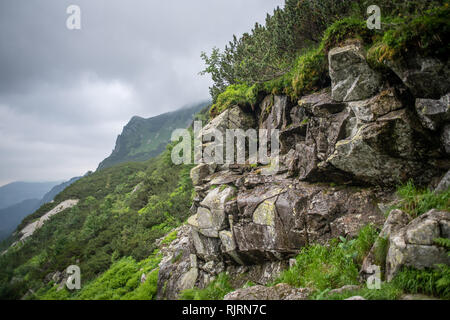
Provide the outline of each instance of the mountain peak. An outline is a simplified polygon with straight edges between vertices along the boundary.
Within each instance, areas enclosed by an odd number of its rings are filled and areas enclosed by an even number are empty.
[[[186,106],[178,110],[162,114],[149,118],[145,118],[138,116],[133,116],[123,129],[122,133],[117,137],[116,144],[112,154],[100,163],[97,170],[103,169],[114,165],[120,163],[131,161],[144,161],[156,156],[165,150],[167,144],[170,140],[172,131],[178,128],[187,128],[194,119],[195,114],[206,107],[210,103],[206,102],[202,102],[197,104]]]

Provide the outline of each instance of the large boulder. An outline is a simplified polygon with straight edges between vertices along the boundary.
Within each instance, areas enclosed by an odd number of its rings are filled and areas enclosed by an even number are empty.
[[[378,118],[387,114],[390,112],[403,108],[403,104],[396,95],[395,90],[391,88],[381,92],[377,95],[369,99],[365,100],[351,102],[348,104],[351,109],[354,113],[357,119],[363,122],[370,122],[374,121]]]
[[[424,133],[420,127],[416,125],[413,117],[407,109],[400,109],[381,117],[375,122],[364,124],[349,138],[337,142],[334,153],[326,160],[335,167],[353,175],[355,179],[371,184],[388,185],[395,185],[411,178],[415,178],[427,183],[437,171],[427,160],[433,149],[437,149],[436,142]]]
[[[324,243],[330,238],[342,236],[355,236],[361,227],[369,223],[379,225],[383,224],[383,215],[371,199],[377,198],[372,190],[359,190],[341,189],[323,185],[311,185],[307,183],[298,183],[289,185],[258,186],[251,190],[243,191],[238,194],[238,212],[234,215],[232,228],[233,244],[227,249],[238,255],[239,259],[246,264],[253,264],[268,261],[285,260],[294,255],[304,246],[310,243]]]
[[[203,163],[202,163],[190,170],[190,176],[194,186],[198,186],[202,184],[203,184],[203,179],[214,172],[213,167],[207,164]]]
[[[438,193],[445,192],[450,186],[450,169],[442,178],[436,188],[434,192]]]
[[[251,113],[244,112],[239,106],[232,106],[213,119],[204,127],[202,129],[200,133],[206,135],[211,132],[215,129],[219,130],[223,135],[227,129],[241,129],[246,130],[255,127],[255,119]]]
[[[417,269],[432,268],[439,264],[445,264],[450,265],[450,257],[445,249],[435,244],[434,240],[438,238],[450,238],[450,212],[444,211],[432,210],[415,219],[399,230],[389,235],[389,247],[386,258],[386,278],[389,282],[403,267],[412,267]]]
[[[370,68],[366,60],[363,49],[358,45],[351,44],[347,46],[334,48],[330,51],[328,56],[329,64],[329,69],[332,85],[332,99],[338,101],[353,101],[367,99],[377,93],[381,85],[382,78],[380,74]]]

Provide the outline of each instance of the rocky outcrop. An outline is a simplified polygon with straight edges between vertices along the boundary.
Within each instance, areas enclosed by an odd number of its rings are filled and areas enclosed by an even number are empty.
[[[435,189],[436,194],[437,193],[440,193],[446,191],[450,186],[450,169],[442,178],[439,183]]]
[[[196,193],[191,210],[193,214],[174,243],[166,251],[161,265],[158,286],[158,298],[176,298],[181,289],[193,287],[203,288],[220,273],[226,272],[237,289],[250,280],[259,285],[266,285],[288,266],[289,262],[304,246],[315,243],[325,243],[332,238],[355,236],[362,227],[370,223],[381,228],[383,237],[389,238],[388,270],[391,277],[403,265],[425,267],[425,261],[444,261],[441,250],[429,240],[435,236],[444,236],[448,212],[428,213],[413,223],[402,213],[392,213],[386,222],[380,204],[391,202],[395,196],[392,191],[395,186],[411,179],[422,185],[442,177],[450,168],[447,152],[449,120],[448,115],[448,85],[439,84],[435,92],[423,91],[421,75],[432,78],[441,77],[429,68],[415,69],[409,74],[399,66],[392,67],[402,80],[389,78],[372,69],[366,61],[363,47],[356,44],[330,50],[329,60],[331,87],[293,101],[287,96],[269,95],[251,109],[234,105],[209,122],[203,129],[202,151],[211,148],[213,132],[224,134],[227,129],[266,129],[270,138],[272,130],[280,130],[279,170],[270,175],[264,174],[268,166],[263,163],[201,163],[190,172]],[[303,299],[304,295],[285,285],[269,288],[256,286],[239,290],[228,295],[228,299],[285,299],[290,296]],[[367,267],[375,262],[368,257],[364,263]],[[219,147],[228,147],[223,140]]]
[[[389,281],[404,267],[412,267],[417,269],[432,268],[439,264],[450,264],[450,258],[446,250],[435,243],[435,239],[442,238],[450,238],[450,212],[446,211],[431,210],[415,219],[413,219],[407,214],[400,210],[396,209],[391,211],[379,235],[379,239],[383,239],[386,243],[386,247],[382,248],[380,242],[376,242],[363,262],[360,274],[364,280],[373,273],[373,266],[378,266],[383,268],[386,280]],[[376,251],[386,255],[380,262],[375,255]]]

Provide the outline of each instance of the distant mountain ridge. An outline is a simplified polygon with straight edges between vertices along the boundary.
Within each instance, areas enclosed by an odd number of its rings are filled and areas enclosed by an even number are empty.
[[[66,188],[81,178],[82,177],[75,177],[67,181],[52,187],[53,183],[50,183],[49,187],[43,196],[34,198],[21,200],[21,201],[0,209],[0,242],[6,238],[12,233],[25,217],[33,213],[43,205],[50,202],[61,192]],[[13,190],[21,191],[16,187],[29,185],[29,183],[23,183],[13,183],[13,187],[6,188],[6,190]],[[40,195],[43,191],[40,189],[34,193],[23,192],[23,194],[31,194]],[[47,187],[47,183],[41,184]],[[42,185],[39,183],[31,183],[35,184]]]
[[[13,205],[6,208],[0,209],[0,241],[8,237],[22,220],[24,218],[28,215],[34,212],[39,207],[40,199],[28,199]]]
[[[3,209],[19,203],[25,200],[34,199],[40,199],[52,188],[63,181],[56,181],[54,182],[14,182],[0,187],[0,209]]]
[[[40,206],[46,203],[53,201],[54,198],[61,192],[66,188],[81,178],[82,177],[74,177],[67,181],[53,187],[50,191],[46,193],[40,201]]]
[[[132,117],[128,124],[124,127],[122,132],[117,138],[115,147],[111,155],[102,161],[99,165],[97,170],[107,168],[120,163],[131,161],[144,161],[157,156],[163,151],[170,140],[171,134],[174,129],[181,128],[186,128],[193,120],[195,115],[209,104],[209,102],[202,102],[197,104],[185,107],[173,112],[166,113],[146,119],[141,117],[136,116]]]

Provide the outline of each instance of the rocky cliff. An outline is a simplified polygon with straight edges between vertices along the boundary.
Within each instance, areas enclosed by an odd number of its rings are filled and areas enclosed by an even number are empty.
[[[365,225],[371,223],[381,228],[385,223],[386,208],[394,199],[394,187],[411,179],[418,184],[435,186],[450,168],[449,156],[450,150],[450,71],[448,62],[413,55],[401,61],[385,62],[384,71],[375,70],[369,65],[362,45],[354,43],[330,50],[328,57],[331,87],[292,102],[288,96],[267,96],[251,110],[237,105],[231,107],[211,121],[203,130],[217,129],[223,133],[227,128],[280,130],[280,170],[274,175],[261,175],[264,165],[200,164],[191,171],[196,193],[188,223],[178,229],[178,238],[170,244],[163,246],[158,283],[158,298],[163,299],[175,299],[182,290],[196,287],[203,288],[220,273],[227,271],[236,289],[250,280],[257,284],[267,284],[289,265],[289,259],[296,255],[302,247],[315,243],[326,243],[329,239],[341,236],[352,237]],[[421,266],[412,258],[426,255],[428,266],[435,262],[450,264],[448,256],[434,247],[431,237],[449,237],[448,228],[450,212],[442,211],[427,214],[416,221],[405,217],[393,234],[387,260],[389,278],[402,265]],[[388,222],[383,230],[391,228]]]

